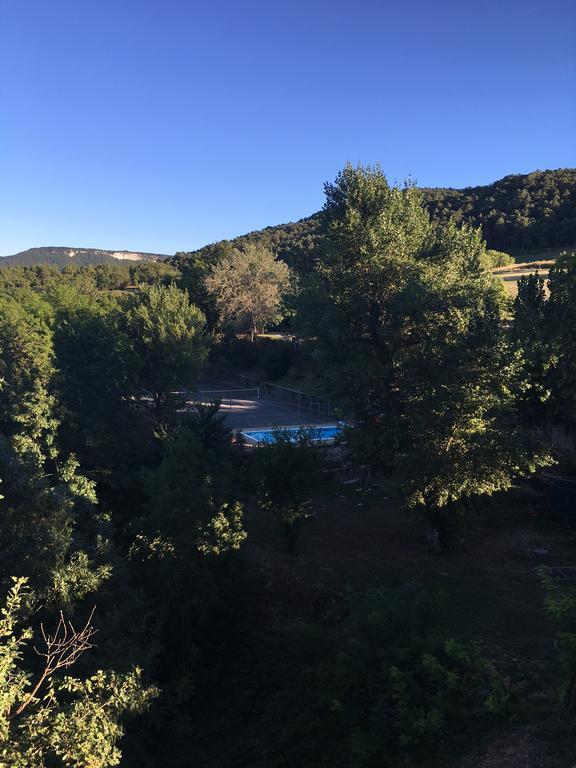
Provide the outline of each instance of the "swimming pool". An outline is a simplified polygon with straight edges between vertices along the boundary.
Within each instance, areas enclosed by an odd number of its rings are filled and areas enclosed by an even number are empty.
[[[334,440],[341,433],[341,427],[337,425],[323,425],[321,426],[289,427],[279,429],[282,434],[287,434],[292,442],[296,442],[304,430],[314,442],[326,442]],[[244,437],[248,443],[253,445],[262,444],[270,444],[276,442],[276,434],[279,430],[271,429],[263,429],[259,430],[246,430],[239,433]]]

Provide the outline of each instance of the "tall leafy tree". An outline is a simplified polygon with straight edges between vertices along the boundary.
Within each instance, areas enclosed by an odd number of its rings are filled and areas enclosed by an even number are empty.
[[[242,527],[242,507],[234,497],[225,457],[218,451],[214,452],[202,441],[203,433],[189,426],[176,426],[166,438],[163,447],[163,458],[158,468],[150,474],[146,482],[146,487],[152,511],[148,524],[154,523],[162,534],[167,536],[177,558],[189,559],[195,552],[203,554],[217,554],[238,548],[246,536]]]
[[[3,478],[4,501],[0,510],[0,542],[3,554],[0,570],[0,581],[4,587],[12,574],[30,577],[32,587],[47,603],[64,602],[70,604],[96,588],[109,574],[107,563],[107,524],[98,513],[94,484],[83,475],[74,456],[60,453],[57,443],[58,425],[56,399],[51,392],[54,374],[54,361],[51,310],[39,300],[23,300],[20,306],[9,300],[0,306],[0,368],[3,378],[0,400],[0,418],[3,422],[0,440],[0,474]]]
[[[148,473],[145,482],[147,501],[143,517],[132,525],[135,535],[129,556],[136,583],[146,592],[147,623],[152,629],[151,636],[157,680],[163,692],[157,712],[151,712],[145,737],[138,731],[130,741],[130,753],[137,765],[155,765],[168,758],[171,764],[185,766],[190,762],[190,747],[194,731],[194,711],[209,688],[214,661],[229,643],[242,588],[240,564],[236,556],[246,538],[243,522],[243,507],[237,496],[237,481],[230,451],[230,438],[216,409],[206,408],[192,418],[171,427],[162,443],[162,459],[157,469]]]
[[[97,293],[83,294],[69,287],[50,294],[55,310],[54,333],[54,350],[57,369],[54,378],[54,389],[58,397],[60,423],[59,438],[63,450],[73,452],[78,456],[84,467],[92,472],[101,482],[105,478],[114,485],[124,484],[136,459],[141,459],[143,443],[142,422],[133,406],[138,387],[139,361],[126,327],[125,315],[117,301]]]
[[[517,361],[501,330],[499,293],[487,268],[483,243],[478,232],[463,226],[433,224],[423,206],[420,192],[411,183],[402,188],[390,187],[379,169],[346,167],[332,184],[327,184],[323,220],[326,241],[317,269],[316,297],[323,317],[316,316],[316,333],[328,353],[334,389],[356,419],[357,428],[350,437],[363,462],[401,478],[408,502],[421,506],[436,528],[439,511],[460,499],[508,488],[515,476],[531,472],[548,457],[517,424],[514,387],[519,385]]]
[[[555,424],[573,432],[576,424],[576,342],[574,330],[576,326],[576,253],[564,253],[550,270],[548,279],[535,274],[520,279],[514,308],[513,337],[522,356],[527,382],[523,397],[524,413],[528,421],[541,427],[550,435]]]
[[[38,457],[53,457],[55,450],[54,443],[57,424],[55,416],[55,400],[50,390],[54,369],[54,357],[50,306],[37,296],[23,291],[18,300],[6,297],[0,301],[0,422],[2,435],[9,440],[19,452],[33,453]]]
[[[177,288],[175,284],[165,285],[154,285],[144,288],[130,312],[130,326],[135,350],[140,359],[140,377],[142,386],[151,392],[157,414],[162,414],[175,403],[174,392],[179,389],[192,386],[200,372],[207,355],[207,338],[204,331],[205,319],[201,311],[190,303],[186,292]]]
[[[47,605],[63,604],[72,605],[97,589],[110,575],[110,526],[106,515],[98,510],[94,485],[81,474],[74,458],[58,459],[53,466],[56,472],[48,474],[46,462],[39,462],[33,454],[21,455],[3,439],[0,443],[0,468],[3,478],[4,499],[0,508],[0,544],[3,554],[0,570],[0,585],[6,587],[12,575],[27,576],[38,599]]]
[[[221,317],[224,322],[231,322],[248,331],[253,342],[258,332],[267,324],[275,322],[281,319],[282,300],[289,290],[291,281],[290,270],[285,263],[275,258],[274,254],[266,248],[256,244],[248,243],[241,249],[233,249],[228,256],[221,258],[212,268],[205,281],[206,288],[214,298]]]

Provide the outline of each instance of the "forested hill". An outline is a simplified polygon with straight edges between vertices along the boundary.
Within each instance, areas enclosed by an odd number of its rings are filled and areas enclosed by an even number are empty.
[[[489,248],[509,252],[521,257],[523,253],[563,247],[570,248],[576,244],[576,169],[561,169],[550,171],[538,171],[525,175],[510,175],[489,185],[461,189],[441,188],[423,188],[424,201],[433,217],[444,220],[448,218],[481,226]],[[248,242],[258,242],[272,250],[292,266],[305,268],[320,237],[320,221],[318,213],[296,222],[269,227],[229,240],[209,245],[188,254],[180,253],[174,258],[175,263],[195,257],[210,262],[228,248],[241,246]]]
[[[320,222],[318,213],[295,222],[267,227],[261,230],[251,232],[233,239],[220,241],[203,247],[195,251],[178,253],[172,258],[170,263],[176,267],[184,263],[188,266],[195,262],[199,264],[212,264],[232,248],[241,247],[249,243],[260,244],[271,250],[278,256],[291,266],[301,270],[311,263],[313,251],[320,239]]]
[[[167,255],[126,251],[117,251],[86,248],[52,247],[39,247],[30,249],[0,259],[0,266],[29,266],[39,264],[50,264],[60,267],[71,265],[82,266],[105,264],[117,264],[122,262],[143,261],[154,261],[166,259]]]
[[[490,185],[461,189],[424,189],[426,203],[432,215],[441,219],[454,218],[457,222],[466,221],[481,227],[489,248],[516,253],[552,248],[571,247],[576,243],[576,169],[562,169],[553,171],[538,171],[525,175],[510,175]]]

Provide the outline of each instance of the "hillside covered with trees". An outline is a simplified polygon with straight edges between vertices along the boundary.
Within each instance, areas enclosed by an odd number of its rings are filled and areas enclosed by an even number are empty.
[[[18,253],[0,258],[0,266],[31,266],[39,264],[48,264],[60,267],[73,266],[83,266],[105,264],[116,264],[124,262],[155,261],[165,259],[167,255],[126,251],[115,251],[90,248],[72,248],[56,246],[58,247],[43,247],[31,248]]]
[[[576,169],[561,169],[550,171],[538,171],[525,175],[512,175],[485,186],[471,187],[460,190],[437,188],[422,190],[424,203],[434,220],[464,223],[480,228],[489,248],[514,254],[521,260],[522,253],[554,249],[570,248],[576,245]],[[297,269],[309,269],[314,261],[321,234],[319,213],[296,222],[266,228],[230,240],[206,246],[192,253],[192,257],[210,262],[223,249],[242,246],[247,243],[256,243],[270,249],[278,256]],[[189,254],[176,254],[176,262],[190,258]]]
[[[442,220],[452,219],[457,222],[465,222],[480,228],[489,248],[521,255],[525,251],[536,251],[552,248],[568,248],[576,245],[576,169],[561,169],[553,171],[538,171],[525,175],[511,175],[489,185],[458,190],[448,189],[425,189],[424,194],[427,207],[433,217]]]

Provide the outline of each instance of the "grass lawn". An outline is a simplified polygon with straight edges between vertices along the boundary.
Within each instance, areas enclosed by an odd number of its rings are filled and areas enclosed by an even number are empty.
[[[498,267],[493,270],[493,274],[502,280],[507,293],[512,297],[516,297],[518,290],[518,282],[520,278],[537,272],[542,277],[546,277],[550,268],[555,260],[539,260],[535,261],[517,263],[503,267]]]
[[[516,251],[510,253],[518,263],[547,260],[555,260],[562,252],[566,251],[570,252],[576,250],[576,243],[575,245],[542,249],[544,248],[525,251]]]
[[[520,277],[534,273],[537,270],[542,277],[547,276],[549,268],[563,251],[569,251],[576,250],[576,245],[572,247],[553,248],[514,253],[515,263],[507,266],[494,268],[493,273],[503,281],[506,291],[511,297],[515,297],[517,293],[517,283]]]

